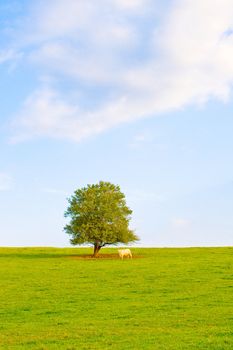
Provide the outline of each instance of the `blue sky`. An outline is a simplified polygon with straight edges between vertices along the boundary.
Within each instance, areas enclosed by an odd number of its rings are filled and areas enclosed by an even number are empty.
[[[75,0],[19,0],[0,3],[0,90],[1,94],[0,105],[1,116],[0,133],[1,158],[0,165],[0,246],[69,246],[69,239],[63,231],[65,220],[63,215],[67,205],[67,199],[75,189],[102,180],[119,184],[133,213],[131,225],[140,237],[142,246],[221,246],[233,244],[233,120],[232,116],[233,104],[232,86],[233,80],[233,0],[204,1],[123,0]]]

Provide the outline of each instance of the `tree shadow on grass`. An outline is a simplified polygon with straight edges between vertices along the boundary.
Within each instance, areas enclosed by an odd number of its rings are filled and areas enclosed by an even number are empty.
[[[76,251],[70,252],[67,247],[67,252],[59,252],[59,248],[54,250],[49,248],[46,251],[46,248],[7,248],[0,248],[0,258],[9,259],[15,258],[26,259],[50,259],[67,258],[81,260],[105,260],[103,259],[110,260],[120,260],[118,253],[99,253],[98,257],[93,257],[93,255],[90,251],[86,254]],[[133,254],[133,259],[136,259],[144,257],[142,255],[138,255]],[[124,258],[125,261],[129,258]]]
[[[83,254],[73,255],[67,256],[68,258],[80,260],[97,260],[101,259],[118,260],[120,259],[119,255],[116,253],[109,253],[107,254],[99,254],[96,258],[95,256],[94,258],[92,254]],[[133,255],[133,259],[143,258],[143,256],[141,255]],[[132,260],[129,258],[124,258],[124,260]]]

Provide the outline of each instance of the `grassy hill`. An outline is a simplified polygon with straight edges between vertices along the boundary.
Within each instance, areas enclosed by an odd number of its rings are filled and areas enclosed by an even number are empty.
[[[0,248],[0,349],[24,350],[23,349],[95,350],[119,349],[123,350],[174,349],[228,350],[233,348],[233,248],[147,249],[132,249],[134,259],[122,261],[114,256],[116,249],[103,249],[101,253],[110,254],[109,258],[89,259],[83,256],[92,252],[86,248],[63,249],[39,248]]]

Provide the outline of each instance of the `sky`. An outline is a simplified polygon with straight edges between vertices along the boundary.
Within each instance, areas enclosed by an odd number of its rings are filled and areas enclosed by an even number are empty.
[[[69,238],[63,230],[65,223],[64,212],[68,205],[67,199],[73,194],[74,190],[99,181],[109,181],[120,186],[126,197],[126,202],[133,211],[131,226],[140,238],[139,246],[172,247],[195,246],[233,246],[233,90],[233,0],[97,0],[5,0],[0,2],[0,236],[0,246],[70,246]]]

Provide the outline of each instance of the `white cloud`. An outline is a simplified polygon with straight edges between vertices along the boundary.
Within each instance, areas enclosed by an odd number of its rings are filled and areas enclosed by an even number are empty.
[[[75,43],[82,46],[86,44],[98,47],[106,44],[112,46],[121,44],[119,40],[123,40],[128,39],[128,44],[132,38],[130,34],[132,28],[128,19],[123,12],[116,8],[116,4],[120,3],[120,1],[99,0],[97,4],[95,0],[88,0],[84,1],[80,0],[50,0],[48,4],[47,0],[42,0],[33,8],[27,21],[25,27],[25,32],[21,36],[21,43],[25,42],[26,44],[47,42],[53,40],[64,40],[68,42],[71,40]],[[143,1],[137,0],[133,7],[138,7]]]
[[[78,113],[78,109],[62,101],[62,100],[52,89],[43,89],[35,92],[26,100],[22,109],[18,117],[14,122],[14,126],[18,131],[18,135],[16,135],[12,138],[12,142],[15,142],[42,135],[47,136],[72,138],[72,134],[76,131],[78,122],[74,125],[72,124],[76,121],[75,117]]]
[[[22,53],[20,53],[16,51],[13,49],[4,49],[6,50],[1,50],[0,53],[0,64],[1,64],[11,61],[16,61],[22,57]]]
[[[11,189],[12,187],[12,179],[8,174],[1,172],[0,173],[0,191],[7,191]]]
[[[151,1],[112,0],[112,2],[105,0],[98,2],[91,0],[83,1],[79,0],[52,0],[48,3],[44,1],[39,2],[27,23],[27,35],[21,35],[21,45],[27,48],[29,63],[37,65],[45,71],[45,75],[53,75],[61,80],[72,82],[72,91],[63,92],[57,87],[39,88],[28,97],[17,117],[18,137],[46,136],[71,139],[77,141],[102,132],[119,124],[185,107],[189,104],[202,104],[212,97],[227,102],[233,81],[233,37],[232,33],[233,23],[233,11],[232,0],[204,0],[177,0],[164,14],[162,20],[157,18],[154,11],[147,11],[152,5]],[[81,94],[85,101],[92,99],[94,88],[98,94],[98,104],[94,107],[72,97]],[[144,9],[143,14],[136,11],[133,16],[129,9]]]
[[[129,11],[136,10],[143,10],[147,7],[150,2],[150,0],[113,0],[113,3],[118,7],[125,10],[131,10]]]

